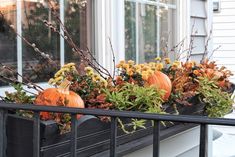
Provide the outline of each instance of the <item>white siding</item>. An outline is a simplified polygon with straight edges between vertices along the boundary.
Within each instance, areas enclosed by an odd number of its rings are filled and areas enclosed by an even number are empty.
[[[225,66],[235,74],[235,1],[233,0],[221,0],[221,8],[220,12],[216,13],[215,11],[213,18],[213,35],[214,49],[215,49],[220,46],[222,47],[218,50],[214,52],[213,59],[217,61],[219,66]],[[234,75],[231,79],[231,81],[235,83],[235,78]]]

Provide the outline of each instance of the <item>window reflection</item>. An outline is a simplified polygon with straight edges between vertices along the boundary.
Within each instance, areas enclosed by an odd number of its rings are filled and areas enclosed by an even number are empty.
[[[43,20],[46,20],[59,30],[60,30],[60,26],[55,22],[56,20],[52,13],[52,11],[48,5],[47,0],[4,0],[0,2],[0,47],[0,62],[12,67],[15,70],[22,68],[24,77],[34,82],[43,82],[48,81],[49,78],[52,77],[59,67],[62,59],[65,59],[61,62],[73,62],[77,63],[78,67],[83,68],[81,60],[79,55],[74,53],[65,41],[58,34],[53,32],[51,29],[44,25]],[[58,16],[61,16],[62,20],[69,31],[76,45],[85,50],[90,44],[91,39],[89,37],[91,25],[91,6],[92,0],[64,0],[63,4],[59,4],[60,0],[56,0],[52,2]],[[17,43],[16,33],[18,29],[22,32],[22,36],[26,38],[31,43],[35,43],[39,49],[52,57],[56,64],[51,64],[46,60],[30,46],[29,46],[23,41]],[[9,77],[11,76],[16,76],[16,74],[11,72],[0,69],[0,75],[3,74]],[[22,47],[22,58],[17,61],[17,52],[21,52],[21,45]],[[20,63],[21,60],[23,64],[17,67],[17,63]],[[0,80],[0,86],[4,85]],[[64,11],[59,8],[64,7]],[[65,47],[61,46],[65,44]],[[19,25],[17,25],[17,20]],[[62,58],[60,58],[62,54]]]
[[[16,29],[16,2],[14,1],[2,1],[4,2],[0,2],[0,57],[0,63],[2,63],[10,67],[15,70],[17,69],[17,56],[16,41],[16,37],[15,33],[13,33],[12,29]],[[8,70],[2,67],[0,67],[0,76],[2,76],[10,78],[14,78],[16,77],[16,73]],[[1,81],[0,82],[0,86],[5,85],[7,84]]]
[[[89,44],[90,39],[89,38],[88,33],[90,30],[90,25],[88,25],[91,19],[91,13],[90,15],[91,7],[91,1],[87,0],[66,0],[65,3],[65,24],[68,30],[71,34],[74,41],[81,49],[85,50],[89,47],[90,43]],[[71,48],[66,42],[65,44],[65,62],[75,62],[80,70],[84,69],[85,63],[82,62],[78,53],[73,53]]]
[[[159,6],[144,4],[129,2],[125,1],[125,56],[127,60],[134,60],[140,63],[154,61],[154,58],[159,57],[169,57],[173,58],[175,56],[168,53],[169,49],[173,46],[174,42],[174,34],[175,30],[174,23],[175,10],[167,7]],[[163,1],[166,3],[173,2],[171,1]]]
[[[40,50],[52,56],[52,59],[58,63],[56,64],[52,64],[42,57],[39,53],[35,52],[33,48],[29,46],[25,43],[23,43],[23,74],[26,78],[31,80],[35,82],[47,81],[51,77],[52,77],[55,72],[59,67],[60,51],[60,37],[57,33],[53,33],[51,29],[44,25],[43,20],[46,20],[51,23],[57,28],[60,26],[55,23],[55,19],[52,15],[52,10],[48,7],[47,3],[43,1],[39,2],[26,1],[22,1],[22,34],[26,39],[32,43],[35,43]],[[59,3],[55,4],[55,8],[59,9]],[[55,11],[59,12],[58,10]]]

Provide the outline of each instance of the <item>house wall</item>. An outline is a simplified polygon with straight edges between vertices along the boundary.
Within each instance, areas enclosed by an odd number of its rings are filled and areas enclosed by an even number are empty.
[[[198,157],[198,149],[199,141],[200,129],[199,127],[195,127],[195,128],[190,129],[174,136],[168,138],[160,142],[160,157]],[[144,148],[125,156],[123,157],[152,157],[153,147],[152,145],[145,148]],[[194,137],[194,139],[189,141],[188,139],[192,139],[190,138]]]
[[[214,60],[217,61],[219,66],[225,66],[235,74],[235,1],[233,0],[221,0],[220,11],[218,12],[214,12],[213,17],[213,37],[214,49],[215,49],[220,46],[222,47],[220,48],[214,52],[213,57]],[[235,82],[235,76],[232,76],[231,80],[234,84]]]

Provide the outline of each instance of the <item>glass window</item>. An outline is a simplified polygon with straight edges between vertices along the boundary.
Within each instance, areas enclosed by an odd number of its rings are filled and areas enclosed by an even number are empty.
[[[85,50],[89,47],[91,39],[90,38],[88,34],[91,32],[91,27],[89,23],[91,19],[90,15],[91,7],[91,1],[83,0],[78,1],[76,0],[66,0],[65,3],[65,16],[64,21],[65,19],[65,24],[70,33],[71,34],[74,41],[80,48]],[[73,53],[71,48],[66,42],[65,44],[65,62],[72,62],[76,63],[77,67],[77,68],[81,70],[84,69],[85,64],[81,61],[79,54]]]
[[[43,23],[45,19],[60,31],[60,26],[55,22],[56,20],[46,0],[10,0],[8,1],[0,1],[0,62],[10,66],[15,70],[22,73],[24,77],[34,82],[44,82],[54,75],[55,71],[59,69],[60,63],[76,62],[78,66],[81,63],[80,55],[72,53],[72,49],[61,36],[54,32]],[[90,34],[92,21],[91,20],[91,0],[56,0],[53,4],[58,16],[59,16],[70,33],[76,45],[77,45],[82,49],[90,48],[89,46],[91,41],[89,35]],[[31,43],[35,43],[38,48],[43,52],[51,56],[52,58],[57,64],[51,64],[42,57],[30,46],[23,41],[17,40],[14,31],[26,38]],[[0,75],[5,75],[9,77],[9,75],[16,76],[16,74],[7,72],[0,69]],[[0,86],[6,85],[0,81]],[[16,66],[22,63],[19,67]]]
[[[45,53],[50,55],[57,64],[53,64],[49,62],[38,53],[34,51],[32,47],[27,45],[25,42],[22,42],[23,46],[22,56],[23,64],[23,76],[31,81],[36,82],[47,81],[55,72],[58,68],[60,61],[60,36],[56,33],[52,32],[52,30],[44,25],[43,20],[46,20],[51,23],[57,28],[59,28],[58,24],[54,23],[55,19],[50,8],[48,6],[46,2],[40,1],[42,2],[32,1],[22,1],[22,36],[32,43],[35,43],[38,48]],[[55,6],[57,12],[59,13],[59,2]]]
[[[0,63],[3,63],[8,66],[14,70],[17,70],[17,53],[16,45],[17,47],[16,39],[16,35],[17,34],[13,33],[12,29],[16,30],[16,2],[12,1],[2,1],[4,2],[0,2],[0,57]],[[14,78],[16,77],[16,73],[13,72],[6,69],[1,66],[0,67],[0,76],[3,77]],[[0,81],[0,86],[5,85],[6,85],[4,82]]]
[[[174,39],[175,25],[174,23],[175,9],[176,8],[170,0],[166,1],[160,0],[162,1],[143,1],[139,0],[135,2],[135,0],[126,0],[125,5],[125,52],[126,50],[125,56],[127,60],[132,59],[139,63],[147,62],[152,61],[155,57],[168,55],[168,57],[173,57],[168,51],[174,43]],[[170,5],[167,4],[170,3]]]

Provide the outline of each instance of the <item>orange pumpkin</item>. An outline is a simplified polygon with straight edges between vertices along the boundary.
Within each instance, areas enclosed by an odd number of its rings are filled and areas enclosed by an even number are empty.
[[[33,102],[37,105],[56,106],[75,107],[80,108],[84,108],[84,103],[80,96],[78,95],[74,92],[69,90],[69,88],[70,82],[66,80],[57,88],[50,88],[46,89],[40,93],[39,94],[36,98],[35,102]],[[42,119],[46,120],[50,119],[50,113],[46,112],[41,112],[41,115]],[[81,116],[82,115],[78,115],[77,118],[80,118]]]
[[[156,71],[154,74],[149,77],[147,81],[148,85],[156,87],[156,88],[164,91],[165,92],[163,96],[162,95],[162,99],[166,101],[169,97],[171,93],[172,87],[171,81],[168,76],[163,73],[159,71]]]

